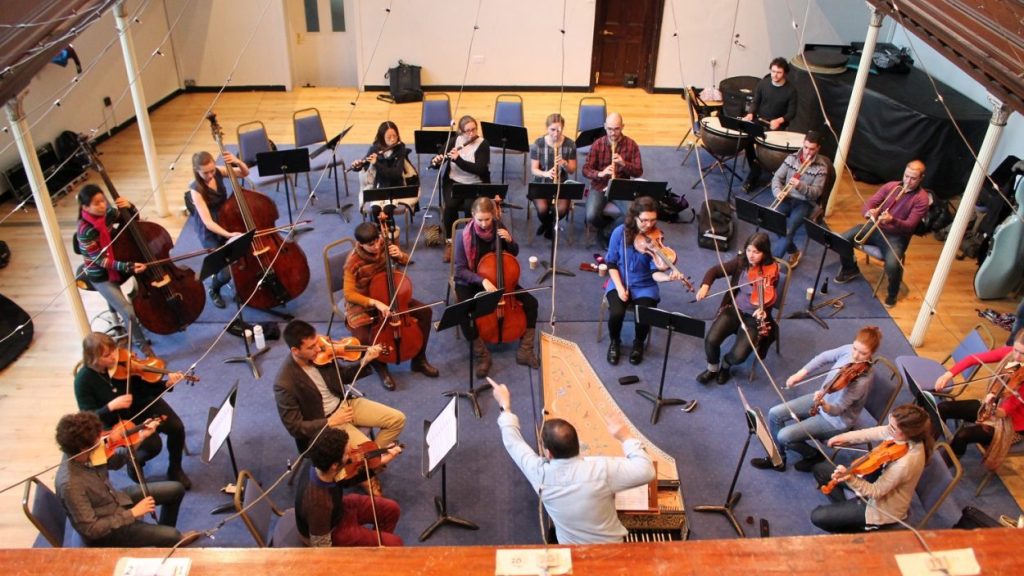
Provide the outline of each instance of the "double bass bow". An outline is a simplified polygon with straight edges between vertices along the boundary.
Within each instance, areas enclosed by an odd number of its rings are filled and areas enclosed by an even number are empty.
[[[306,256],[298,244],[275,233],[254,237],[250,251],[243,257],[231,264],[231,274],[240,300],[258,309],[266,310],[283,305],[302,294],[309,282],[310,272]],[[253,230],[263,230],[276,227],[278,212],[275,202],[259,192],[242,188],[234,171],[230,168],[226,171],[232,187],[232,194],[225,202],[220,212],[218,222],[227,231],[246,233]],[[207,117],[210,122],[212,134],[222,155],[224,154],[223,133],[214,113],[210,112]]]
[[[505,293],[494,312],[476,319],[477,330],[480,338],[489,343],[506,343],[520,340],[526,332],[526,316],[522,304],[516,296]],[[503,249],[503,242],[498,232],[498,222],[495,218],[492,225],[494,229],[494,250],[481,257],[477,265],[477,274],[494,284],[498,290],[504,291],[517,286],[521,270],[517,258]]]
[[[381,346],[382,350],[377,359],[382,362],[398,364],[419,354],[424,345],[424,339],[416,318],[408,313],[413,293],[413,283],[404,271],[400,272],[395,269],[390,252],[392,233],[390,225],[394,207],[390,205],[378,213],[380,234],[383,239],[383,255],[385,259],[385,269],[371,277],[369,288],[369,297],[378,301],[389,303],[389,312],[385,315],[379,315],[371,326],[371,333],[375,335],[372,344]]]
[[[125,223],[126,232],[117,235],[110,247],[117,260],[146,263],[147,269],[137,275],[137,292],[131,302],[137,317],[142,326],[154,333],[164,335],[182,331],[199,317],[205,305],[206,291],[194,272],[189,268],[172,264],[168,261],[156,265],[152,262],[168,259],[173,242],[167,230],[155,222],[140,221],[133,208],[120,208],[120,220]],[[80,144],[92,167],[101,177],[112,199],[116,201],[119,196],[92,143],[82,136]]]

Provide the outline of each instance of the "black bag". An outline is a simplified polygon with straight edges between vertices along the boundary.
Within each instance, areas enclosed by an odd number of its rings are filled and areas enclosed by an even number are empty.
[[[931,202],[928,211],[918,224],[914,232],[915,235],[922,236],[941,230],[952,223],[954,216],[947,201],[936,198],[930,193]]]
[[[972,506],[966,506],[962,511],[961,519],[952,527],[956,529],[963,529],[967,530],[981,528],[993,528],[1001,526],[999,522],[981,510]]]
[[[397,67],[390,68],[385,75],[385,79],[390,81],[390,101],[397,103],[418,102],[423,100],[423,91],[421,85],[421,67],[407,64],[400,60]],[[388,98],[380,96],[377,99],[388,100]]]
[[[697,243],[700,247],[708,249],[728,250],[735,230],[733,219],[733,210],[728,202],[719,200],[711,200],[701,203],[701,210],[699,214],[697,231],[698,237]]]
[[[680,222],[680,214],[687,210],[691,211],[691,218],[686,223],[693,222],[696,218],[696,212],[690,206],[684,195],[678,195],[668,190],[658,203],[657,211],[659,220],[667,222]]]
[[[84,173],[91,163],[89,157],[80,149],[80,135],[71,131],[62,131],[54,143],[55,151],[60,161],[63,162],[68,159],[66,166],[74,169],[76,173]]]

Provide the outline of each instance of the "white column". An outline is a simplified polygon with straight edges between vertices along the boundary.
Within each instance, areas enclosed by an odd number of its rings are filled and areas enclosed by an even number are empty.
[[[872,58],[884,15],[873,7],[869,5],[872,14],[861,57],[851,94],[850,100],[839,139],[838,148],[834,162],[834,167],[836,178],[833,189],[826,206],[826,216],[831,215],[833,207],[846,165],[846,160],[856,128],[859,111],[872,62]]]
[[[142,81],[135,56],[134,49],[129,23],[125,20],[127,13],[124,0],[115,3],[113,11],[122,49],[140,135],[144,151],[151,188],[154,194],[155,203],[158,215],[164,217],[169,215],[168,203],[163,191],[157,165],[157,154],[148,112]]]
[[[50,196],[35,150],[24,115],[21,95],[7,102],[5,106],[8,121],[28,179],[55,267],[61,280],[61,285],[66,288],[65,292],[72,315],[82,338],[89,334],[91,330],[88,319],[75,279],[75,274],[70,265]]]
[[[922,345],[933,314],[949,274],[950,268],[961,243],[968,224],[974,212],[976,203],[981,187],[987,176],[992,157],[1008,118],[1009,110],[1002,102],[989,95],[993,110],[992,117],[973,169],[960,201],[958,209],[934,272],[909,340],[914,347]]]

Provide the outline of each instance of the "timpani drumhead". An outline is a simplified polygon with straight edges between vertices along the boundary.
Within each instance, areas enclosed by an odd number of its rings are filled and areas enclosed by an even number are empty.
[[[787,156],[800,150],[805,136],[803,133],[786,131],[767,131],[763,137],[755,138],[755,152],[758,160],[764,169],[773,172],[781,166]]]
[[[736,155],[738,150],[742,150],[745,146],[748,136],[738,131],[722,127],[719,117],[704,117],[700,120],[702,139],[705,148],[717,157],[723,157]]]

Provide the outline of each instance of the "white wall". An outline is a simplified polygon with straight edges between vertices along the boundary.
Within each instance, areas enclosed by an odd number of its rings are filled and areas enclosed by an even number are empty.
[[[58,94],[63,93],[76,74],[73,62],[65,68],[50,64],[43,68],[30,84],[23,104],[36,147],[53,140],[64,130],[87,132],[94,128],[104,130],[135,116],[128,84],[128,74],[125,67],[112,12],[104,15],[72,42],[86,70],[93,63],[95,68],[81,76],[72,91],[63,96],[61,107],[51,107]],[[151,2],[137,23],[130,28],[148,104],[153,104],[177,89],[178,85],[174,51],[169,41],[159,46],[167,31],[163,2]],[[10,133],[2,133],[0,137],[0,170],[5,170],[21,161]],[[129,15],[133,15],[142,3],[138,0],[130,0],[127,5]],[[109,96],[115,105],[107,110],[103,104],[104,96]],[[165,56],[150,59],[150,55],[159,47]],[[7,187],[0,178],[0,188]]]
[[[179,57],[180,74],[183,81],[194,81],[197,86],[221,87],[231,75],[230,86],[284,86],[290,91],[292,83],[284,0],[197,0],[163,0],[172,22],[184,8],[184,14],[172,35]]]
[[[395,0],[389,16],[384,10],[384,4],[378,0],[355,0],[359,42],[359,71],[369,70],[361,85],[386,85],[384,74],[400,60],[423,67],[421,80],[424,85],[462,85],[464,76],[466,85],[558,86],[564,84],[561,74],[562,52],[561,43],[562,3],[549,0],[519,0],[515,2],[479,2],[475,0],[449,0],[445,1]],[[565,47],[565,86],[588,85],[593,38],[594,0],[567,0]],[[466,76],[466,57],[479,3],[481,7],[479,21],[470,56],[471,62]],[[380,45],[375,47],[383,23],[385,27]]]

